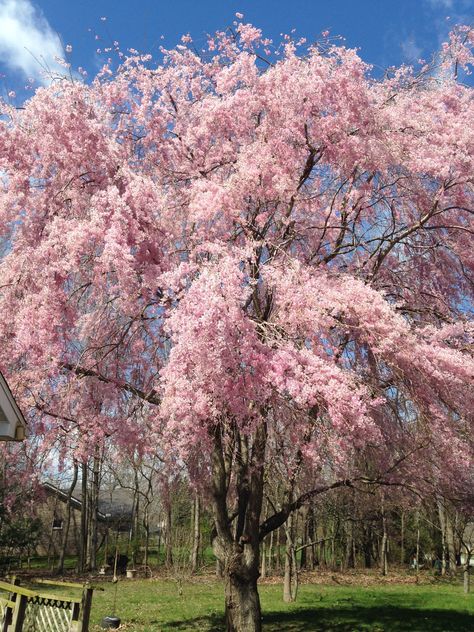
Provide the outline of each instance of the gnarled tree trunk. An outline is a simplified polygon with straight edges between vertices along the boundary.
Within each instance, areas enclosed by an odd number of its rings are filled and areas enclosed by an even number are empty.
[[[227,632],[261,632],[261,610],[257,584],[259,573],[258,569],[259,551],[252,544],[248,543],[242,546],[237,544],[232,547],[232,552],[224,567],[225,581],[225,607]]]
[[[250,438],[235,431],[232,438],[230,447],[224,442],[229,441],[229,436],[224,436],[224,429],[218,425],[212,429],[213,448],[212,461],[213,506],[215,525],[215,533],[213,539],[213,546],[216,556],[221,562],[224,574],[226,621],[227,632],[261,632],[261,611],[257,583],[260,572],[260,519],[262,508],[263,492],[264,457],[266,442],[266,425],[262,421]],[[232,520],[229,515],[228,504],[228,493],[231,469],[234,465],[237,501]]]

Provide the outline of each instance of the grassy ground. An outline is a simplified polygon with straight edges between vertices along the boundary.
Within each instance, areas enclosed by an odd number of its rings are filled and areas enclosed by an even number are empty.
[[[313,578],[318,582],[301,584],[297,602],[290,604],[283,604],[281,583],[263,583],[260,588],[265,632],[465,632],[474,631],[474,593],[463,595],[461,584],[444,581],[416,584],[413,577],[393,577],[386,583],[381,584],[378,575],[333,576],[329,574]],[[121,630],[128,632],[219,632],[223,630],[223,587],[211,576],[202,576],[183,582],[170,579],[150,579],[120,580],[117,586],[117,598],[116,615],[122,619]],[[115,586],[108,581],[97,585],[104,589],[94,591],[90,632],[97,632],[101,629],[98,625],[104,616],[113,614]],[[72,594],[70,590],[42,586],[41,591]],[[427,577],[424,581],[434,581]]]
[[[260,588],[265,632],[301,632],[320,631],[343,632],[470,632],[474,630],[474,594],[464,595],[460,585],[440,582],[435,585],[389,583],[381,585],[363,582],[350,585],[305,584],[301,586],[297,602],[292,604],[283,604],[281,584],[263,584]],[[201,632],[217,632],[223,630],[223,586],[208,576],[183,583],[171,580],[121,580],[117,586],[117,603],[116,614],[122,618],[122,630],[129,632],[185,632],[197,630]],[[114,585],[107,583],[101,584],[105,591],[95,591],[91,621],[94,632],[100,630],[98,625],[104,616],[113,613]]]

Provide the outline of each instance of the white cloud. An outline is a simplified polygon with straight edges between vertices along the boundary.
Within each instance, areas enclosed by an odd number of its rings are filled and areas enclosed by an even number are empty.
[[[0,0],[0,61],[12,70],[24,74],[27,78],[32,77],[44,85],[51,81],[46,75],[47,71],[60,72],[60,67],[55,61],[55,57],[64,58],[64,52],[58,35],[54,32],[46,19],[29,0]]]
[[[461,19],[469,23],[472,19],[473,0],[424,0],[425,6],[434,13],[442,13],[449,12],[449,17],[453,20],[457,20]],[[448,17],[445,14],[444,17]]]
[[[453,0],[426,0],[427,4],[431,6],[434,9],[451,9],[453,6]]]
[[[405,62],[412,64],[417,62],[422,55],[423,49],[418,45],[413,37],[409,37],[409,38],[403,41],[400,46],[401,46],[403,57]]]

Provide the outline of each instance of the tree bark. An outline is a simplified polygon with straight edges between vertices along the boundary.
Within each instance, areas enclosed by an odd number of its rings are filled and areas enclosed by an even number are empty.
[[[257,578],[251,579],[246,579],[232,572],[227,572],[225,582],[225,592],[226,620],[227,632],[261,632],[261,609],[259,596],[257,586]]]

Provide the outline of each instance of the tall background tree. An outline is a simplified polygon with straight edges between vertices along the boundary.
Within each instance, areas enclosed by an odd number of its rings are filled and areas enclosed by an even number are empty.
[[[304,505],[329,490],[363,484],[381,487],[379,509],[385,517],[391,488],[407,487],[461,497],[468,488],[472,462],[473,361],[472,357],[473,219],[473,92],[459,80],[472,58],[473,31],[459,27],[432,66],[395,69],[377,81],[355,51],[325,41],[309,46],[288,36],[277,46],[252,25],[237,21],[234,28],[210,37],[205,51],[197,52],[188,36],[157,65],[149,56],[128,57],[119,67],[107,66],[91,85],[64,79],[40,90],[19,109],[2,104],[0,167],[3,175],[0,221],[7,248],[0,267],[1,363],[25,409],[29,410],[46,444],[58,441],[58,430],[77,433],[79,460],[112,434],[117,447],[159,445],[171,465],[185,463],[190,480],[208,496],[214,512],[213,547],[224,571],[228,630],[251,632],[262,629],[257,583],[260,570],[260,542]],[[263,513],[264,488],[276,466],[282,474],[278,505],[268,502]]]

